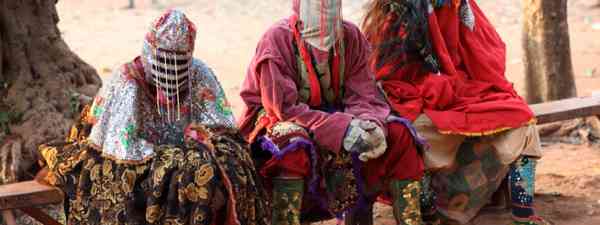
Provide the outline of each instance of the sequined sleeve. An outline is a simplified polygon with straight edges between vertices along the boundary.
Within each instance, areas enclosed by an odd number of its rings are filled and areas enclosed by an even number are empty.
[[[135,121],[140,121],[136,102],[136,98],[139,98],[139,87],[135,80],[131,79],[123,72],[125,67],[123,67],[114,73],[110,81],[104,85],[98,94],[94,99],[91,109],[91,118],[93,125],[89,138],[90,144],[105,155],[111,157],[126,161],[138,161],[146,159],[153,155],[153,145],[139,137],[138,130],[139,124]]]
[[[224,91],[214,72],[202,62],[199,60],[195,59],[193,65],[195,75],[192,81],[192,85],[194,86],[192,100],[195,106],[191,116],[196,120],[199,121],[204,125],[210,127],[216,127],[235,128],[235,119],[230,105],[227,99]]]

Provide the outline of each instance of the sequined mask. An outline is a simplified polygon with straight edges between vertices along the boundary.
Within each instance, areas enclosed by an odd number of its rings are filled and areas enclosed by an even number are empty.
[[[89,121],[93,126],[88,139],[91,146],[106,156],[125,162],[141,162],[155,156],[154,150],[157,146],[166,145],[183,147],[185,143],[185,129],[191,124],[197,123],[210,129],[235,129],[235,122],[230,106],[214,72],[199,59],[192,58],[195,34],[195,28],[182,12],[175,10],[169,10],[155,22],[144,40],[143,51],[141,56],[121,66],[103,86],[95,98],[91,107]]]
[[[167,121],[173,121],[180,120],[181,116],[181,106],[182,96],[189,88],[190,66],[192,62],[196,29],[194,24],[181,12],[177,10],[170,10],[154,22],[145,38],[142,57],[146,76],[144,77],[148,83],[153,85],[155,89],[157,112],[166,112]]]

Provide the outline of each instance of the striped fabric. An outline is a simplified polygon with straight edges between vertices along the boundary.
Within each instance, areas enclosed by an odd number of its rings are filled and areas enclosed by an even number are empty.
[[[294,0],[294,12],[302,23],[300,32],[303,40],[311,46],[323,51],[328,51],[333,47],[336,41],[342,34],[342,12],[341,10],[342,0]]]
[[[168,10],[151,25],[150,30],[146,35],[142,55],[146,77],[146,81],[155,85],[157,90],[157,96],[162,95],[168,98],[176,98],[188,82],[189,70],[192,61],[196,31],[195,25],[187,18],[183,12],[175,9]]]

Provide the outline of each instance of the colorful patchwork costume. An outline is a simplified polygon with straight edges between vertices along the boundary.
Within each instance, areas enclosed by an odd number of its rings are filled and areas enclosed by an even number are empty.
[[[239,124],[242,133],[252,145],[252,154],[268,189],[272,191],[273,214],[271,222],[275,225],[317,221],[346,214],[370,206],[379,195],[392,199],[399,224],[420,224],[419,200],[420,186],[419,181],[423,172],[423,164],[417,148],[422,142],[407,119],[389,116],[389,107],[375,83],[375,78],[367,63],[370,49],[368,43],[357,27],[341,19],[341,0],[294,0],[294,14],[290,18],[279,21],[265,33],[259,43],[241,92],[246,108]]]
[[[142,55],[120,67],[95,97],[92,106],[84,109],[79,123],[74,125],[66,142],[46,144],[39,148],[49,170],[46,180],[64,189],[69,224],[238,224],[259,225],[268,224],[269,213],[263,190],[256,179],[256,172],[245,141],[235,127],[235,122],[221,86],[211,69],[199,60],[192,57],[196,29],[181,11],[169,10],[155,21],[145,39]]]
[[[426,222],[434,224],[442,217],[462,223],[468,223],[488,201],[506,177],[511,193],[514,224],[546,224],[543,220],[535,215],[532,205],[533,201],[535,161],[541,156],[539,138],[534,124],[535,118],[525,101],[517,94],[512,85],[505,77],[505,66],[506,50],[503,42],[474,0],[393,0],[385,1],[373,0],[364,24],[365,32],[374,49],[370,64],[383,88],[394,114],[405,117],[410,120],[432,148],[424,153],[425,166],[431,176],[424,179],[424,192],[422,206]]]

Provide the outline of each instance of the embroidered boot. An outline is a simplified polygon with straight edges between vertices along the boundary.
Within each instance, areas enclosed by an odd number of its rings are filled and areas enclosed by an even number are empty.
[[[525,157],[520,158],[511,165],[508,176],[508,182],[512,206],[511,206],[513,218],[513,225],[547,225],[550,223],[535,215],[535,211],[533,207],[534,193],[536,159],[524,156]]]
[[[422,223],[420,204],[421,184],[419,181],[397,180],[393,180],[390,184],[390,189],[392,194],[393,202],[393,213],[397,224],[402,225],[421,225]]]
[[[304,183],[302,179],[285,179],[275,178],[273,181],[273,196],[272,200],[273,204],[272,219],[272,225],[300,225],[300,213],[304,187]]]
[[[425,225],[437,225],[441,224],[441,219],[436,208],[435,203],[436,196],[434,191],[432,190],[431,183],[431,174],[426,171],[421,181],[421,189],[422,187],[420,198],[420,207],[422,215],[423,223]]]

